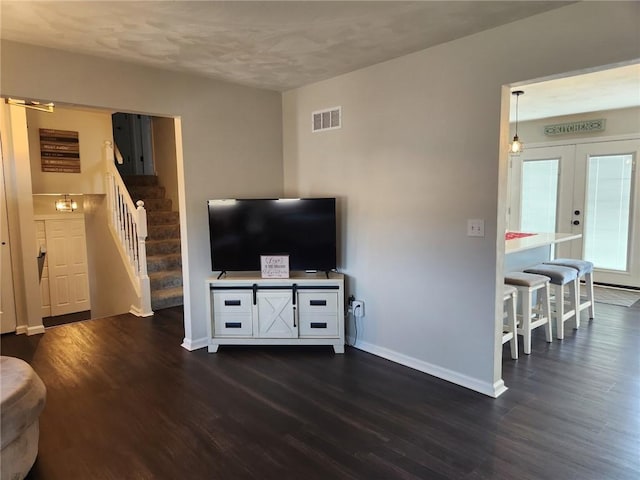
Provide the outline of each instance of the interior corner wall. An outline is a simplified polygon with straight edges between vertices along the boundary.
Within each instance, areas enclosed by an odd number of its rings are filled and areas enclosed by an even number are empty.
[[[103,146],[105,141],[113,141],[113,136],[111,114],[103,111],[92,111],[56,106],[53,113],[27,109],[27,120],[29,136],[29,145],[31,164],[33,194],[54,193],[85,193],[90,194],[105,193],[105,186],[103,158]],[[80,173],[43,172],[41,166],[39,129],[52,129],[74,131],[78,133],[80,160]]]
[[[184,186],[184,200],[180,206],[183,246],[188,253],[187,262],[183,263],[185,290],[191,296],[185,303],[185,344],[206,346],[205,278],[211,275],[206,202],[210,198],[244,196],[281,196],[283,183],[281,93],[246,87],[199,76],[167,71],[111,60],[2,40],[0,64],[0,95],[43,100],[158,116],[180,117],[181,122]]]
[[[633,2],[581,2],[302,88],[283,93],[283,123],[285,194],[298,196],[331,195],[339,198],[341,225],[341,268],[350,278],[348,293],[365,301],[365,316],[358,324],[358,347],[490,395],[500,382],[501,363],[495,360],[497,321],[501,322],[501,293],[496,293],[504,272],[496,270],[504,251],[505,188],[499,189],[498,178],[506,179],[507,150],[499,148],[509,119],[501,115],[501,104],[507,96],[501,86],[640,58],[640,4]],[[343,122],[342,129],[311,133],[311,111],[341,105]],[[485,219],[485,237],[466,237],[467,219]]]
[[[166,198],[171,199],[174,210],[177,210],[179,205],[176,150],[175,133],[175,119],[163,117],[152,117],[151,123],[152,127],[153,157],[155,172],[158,177],[160,185],[165,188]]]

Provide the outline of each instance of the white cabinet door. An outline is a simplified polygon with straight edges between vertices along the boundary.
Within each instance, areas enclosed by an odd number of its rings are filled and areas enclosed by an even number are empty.
[[[90,310],[90,300],[84,219],[69,219],[67,220],[46,220],[45,224],[50,288],[51,312],[52,316],[62,315],[82,311]]]
[[[296,322],[295,310],[292,299],[292,290],[286,290],[282,291],[257,291],[257,308],[258,336],[264,338],[298,338],[298,330]]]

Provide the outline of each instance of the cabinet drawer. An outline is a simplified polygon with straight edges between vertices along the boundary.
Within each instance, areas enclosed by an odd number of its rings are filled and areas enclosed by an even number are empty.
[[[300,314],[333,314],[337,312],[338,295],[337,292],[331,292],[323,291],[315,292],[312,291],[308,292],[299,292],[298,297]]]
[[[299,337],[338,337],[338,318],[336,314],[330,315],[303,315],[301,311],[299,321]]]
[[[214,312],[214,329],[213,336],[252,336],[253,332],[253,323],[251,314],[225,314],[216,315]]]
[[[250,314],[252,309],[252,296],[251,292],[239,291],[213,291],[213,310],[217,315],[234,314]]]

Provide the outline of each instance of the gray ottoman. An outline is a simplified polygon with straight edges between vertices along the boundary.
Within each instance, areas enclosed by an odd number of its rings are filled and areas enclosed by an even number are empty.
[[[0,479],[5,480],[16,480],[23,479],[28,473],[35,461],[38,451],[39,429],[39,417],[45,405],[46,395],[46,388],[41,380],[29,364],[17,358],[0,356],[0,430],[1,434],[0,467]]]

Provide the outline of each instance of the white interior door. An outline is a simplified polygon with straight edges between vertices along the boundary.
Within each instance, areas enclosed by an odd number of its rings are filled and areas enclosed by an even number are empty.
[[[10,244],[8,226],[6,194],[4,179],[4,164],[0,161],[0,273],[0,286],[1,290],[0,299],[0,333],[7,333],[16,331],[16,317],[13,278],[12,272]]]
[[[63,220],[46,220],[45,223],[50,289],[51,315],[55,316],[90,310],[90,303],[85,231],[83,219],[67,219]]]
[[[574,233],[582,235],[582,240],[557,244],[556,257],[582,258],[593,262],[595,266],[595,282],[624,286],[640,287],[640,185],[638,170],[636,166],[640,148],[640,140],[588,143],[563,146],[532,148],[525,150],[521,156],[511,160],[509,212],[508,227],[512,231]]]

